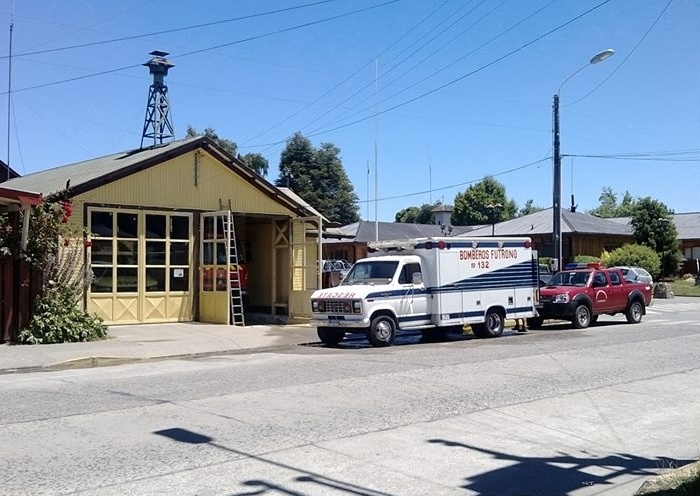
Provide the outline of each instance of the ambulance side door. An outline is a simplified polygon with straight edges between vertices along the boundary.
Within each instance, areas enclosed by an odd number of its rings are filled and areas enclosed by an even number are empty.
[[[399,328],[405,328],[426,325],[430,324],[431,320],[428,311],[428,300],[423,280],[423,276],[420,263],[416,262],[411,262],[403,265],[400,272],[398,282],[401,289],[402,293],[398,302],[397,314],[399,319]]]

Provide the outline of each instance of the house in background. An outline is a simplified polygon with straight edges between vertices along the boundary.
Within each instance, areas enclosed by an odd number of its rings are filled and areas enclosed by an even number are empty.
[[[322,251],[324,259],[344,259],[353,263],[359,259],[366,257],[369,251],[368,243],[378,240],[383,241],[390,240],[463,235],[480,226],[465,226],[453,227],[446,224],[418,224],[387,222],[362,221],[336,228],[327,228],[323,234],[323,246]]]
[[[319,245],[316,233],[322,226],[322,218],[294,195],[277,188],[206,137],[200,136],[97,158],[12,179],[2,186],[40,192],[48,199],[67,198],[73,203],[73,214],[69,221],[89,233],[84,250],[84,261],[96,276],[84,295],[85,308],[111,324],[200,321],[226,324],[230,322],[230,297],[226,283],[230,267],[230,245],[237,245],[239,253],[245,256],[248,270],[248,298],[251,309],[293,319],[310,315],[309,296],[319,285],[318,271]],[[227,224],[234,227],[236,243],[229,243],[226,238]]]
[[[353,262],[368,255],[367,243],[375,240],[378,227],[379,240],[400,239],[437,236],[460,235],[485,237],[496,236],[529,236],[540,257],[553,257],[552,229],[553,219],[552,208],[534,213],[498,223],[478,226],[455,226],[451,228],[437,225],[426,225],[363,221],[338,228],[328,228],[324,234],[323,249],[324,258],[343,258]],[[587,214],[562,210],[562,250],[565,264],[578,255],[600,256],[603,251],[610,251],[634,241],[632,228],[629,224],[630,218],[601,218]],[[672,214],[681,244],[682,273],[697,273],[700,260],[700,213]]]
[[[671,216],[676,227],[680,243],[681,269],[681,274],[689,273],[694,274],[700,273],[700,212],[690,212],[686,213],[672,214]],[[610,219],[625,225],[629,226],[631,218],[629,216]],[[631,233],[633,228],[629,227]]]
[[[633,242],[632,231],[626,224],[611,220],[568,210],[562,210],[562,251],[563,265],[571,261],[578,255],[586,255],[599,256],[604,251],[610,251],[625,244]],[[470,234],[477,236],[528,236],[532,238],[534,248],[540,257],[549,257],[554,258],[554,251],[552,239],[553,225],[553,212],[551,208],[473,230]]]

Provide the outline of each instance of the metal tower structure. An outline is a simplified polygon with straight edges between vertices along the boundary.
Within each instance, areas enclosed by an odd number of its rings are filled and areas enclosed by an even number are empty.
[[[168,89],[163,80],[167,74],[169,69],[175,66],[165,58],[169,53],[157,50],[149,53],[154,57],[143,65],[148,67],[153,77],[153,81],[149,88],[149,93],[145,119],[142,133],[141,148],[143,148],[145,138],[153,138],[153,145],[162,144],[164,140],[174,137],[173,126],[170,115],[170,105],[168,95]]]

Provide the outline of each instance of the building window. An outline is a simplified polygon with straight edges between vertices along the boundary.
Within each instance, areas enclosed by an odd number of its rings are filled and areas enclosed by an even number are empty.
[[[90,260],[94,276],[90,290],[94,293],[136,293],[140,291],[150,292],[189,291],[190,285],[190,251],[191,216],[187,214],[90,210],[89,215],[89,229],[92,234],[92,243],[90,251]]]

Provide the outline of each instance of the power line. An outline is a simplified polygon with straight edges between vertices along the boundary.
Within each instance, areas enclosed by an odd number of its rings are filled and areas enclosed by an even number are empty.
[[[311,102],[281,121],[269,128],[248,139],[247,141],[253,140],[275,129],[304,111],[313,106],[326,96],[347,82],[395,46],[402,40],[425,22],[451,0],[446,0],[426,16],[413,26],[397,39],[369,61],[363,64],[351,74],[338,83],[333,86]]]
[[[320,24],[348,16],[400,2],[405,0],[390,0],[377,5],[356,10],[306,23],[251,37],[215,46],[197,50],[170,57],[171,59],[188,56],[242,43],[291,31],[311,26]],[[134,64],[128,66],[84,75],[29,87],[17,89],[12,91],[14,93],[42,88],[65,83],[118,72],[129,69],[141,66],[143,64]],[[4,95],[8,92],[2,92],[0,95]],[[330,2],[336,0],[326,0]]]
[[[216,21],[166,30],[117,38],[113,39],[79,44],[56,48],[22,53],[15,55],[14,58],[32,55],[43,54],[101,45],[114,43],[153,36],[172,33],[201,28],[260,17],[296,10],[327,3],[335,2],[340,0],[321,0],[316,2],[298,6],[285,8]],[[4,59],[8,56],[2,56],[0,59]]]
[[[384,99],[381,103],[389,101],[405,92],[430,79],[485,47],[533,17],[557,1],[558,0],[552,0],[526,17],[474,49],[445,66],[394,94]],[[432,56],[445,46],[453,41],[488,15],[489,15],[504,3],[502,2],[478,20],[438,49],[428,56]],[[360,114],[369,109],[367,107],[357,111],[349,116],[348,119]],[[407,70],[392,81],[393,83],[409,72]],[[318,128],[311,131],[312,133],[318,131]],[[425,61],[425,57],[419,64]],[[336,119],[337,123],[340,119]]]
[[[656,25],[669,7],[673,0],[669,0],[667,4],[656,18],[652,24],[639,41],[627,55],[623,59],[607,77],[603,79],[600,83],[587,93],[578,99],[564,106],[567,107],[577,103],[586,98],[596,91],[612,77],[627,61],[646,38]]]
[[[467,181],[429,190],[414,192],[382,198],[378,198],[377,201],[382,201],[406,198],[407,197],[412,197],[416,195],[426,194],[432,191],[439,191],[451,189],[473,184],[483,180],[483,176],[482,178]],[[489,177],[498,177],[525,169],[539,164],[551,160],[551,157],[545,157],[545,158],[506,170],[493,174],[488,174]],[[359,201],[359,203],[364,203],[376,200],[373,200]]]
[[[338,19],[359,13],[375,9],[403,1],[404,0],[390,0],[380,4],[356,10],[310,22],[286,28],[276,31],[247,38],[202,49],[191,51],[170,58],[175,58],[188,56],[230,46],[271,36],[319,24]]]
[[[305,137],[312,137],[324,134],[345,128],[397,109],[424,98],[482,71],[487,68],[492,66],[532,45],[578,20],[594,11],[612,1],[613,0],[604,0],[604,1],[573,18],[548,31],[532,40],[511,51],[472,71],[442,85],[403,102],[365,117],[353,121],[348,123],[323,130],[308,135]],[[272,146],[284,143],[286,140],[276,142],[256,145],[250,145],[246,148],[255,147],[259,147]]]
[[[391,66],[379,76],[379,80],[383,78],[406,61],[411,57],[420,51],[460,21],[470,14],[485,2],[484,0],[475,7],[468,11],[445,28],[402,59]],[[372,81],[367,83],[344,100],[328,110],[304,126],[304,128],[313,124],[325,116],[337,109],[350,100],[375,83],[376,82]],[[413,44],[414,45],[428,34],[436,29],[463,9],[469,4],[466,4],[458,9]],[[396,82],[400,77],[417,68],[423,62],[428,58],[425,58],[417,64],[415,64],[399,76],[393,79],[389,84]],[[336,116],[335,122],[339,121],[343,115],[347,110]],[[455,39],[454,38],[431,54],[431,56]],[[368,96],[358,103],[363,103],[372,97]],[[318,127],[310,132],[313,133],[319,129]],[[357,112],[353,114],[357,116]],[[362,109],[361,112],[367,109]]]

